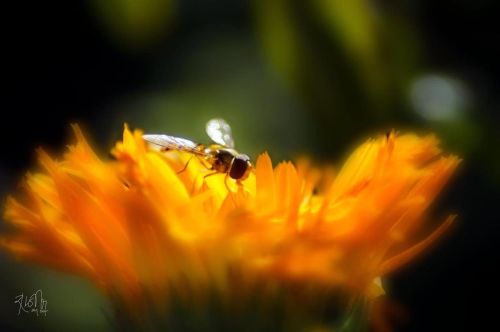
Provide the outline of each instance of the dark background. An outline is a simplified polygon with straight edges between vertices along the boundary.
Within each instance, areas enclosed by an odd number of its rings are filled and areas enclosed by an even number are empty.
[[[294,51],[283,47],[280,59],[272,55],[282,44],[269,23],[265,24],[266,13],[279,9],[264,4],[256,10],[252,1],[178,1],[160,28],[145,28],[127,16],[106,16],[96,1],[56,1],[7,3],[2,6],[2,88],[0,144],[0,193],[4,196],[15,188],[23,173],[35,166],[34,148],[41,146],[52,152],[62,151],[70,138],[69,123],[79,122],[104,154],[121,133],[123,121],[150,131],[163,131],[203,140],[203,123],[211,117],[223,116],[231,123],[240,148],[254,155],[268,149],[274,157],[291,158],[298,152],[307,152],[317,159],[338,162],[354,143],[372,133],[393,128],[437,132],[446,148],[462,156],[464,160],[460,170],[435,206],[437,217],[451,211],[459,214],[457,226],[431,253],[393,275],[386,283],[392,298],[407,308],[411,319],[398,330],[405,331],[477,331],[494,329],[499,299],[497,263],[500,220],[496,204],[500,203],[500,132],[499,99],[498,6],[495,1],[359,1],[376,9],[382,28],[378,31],[375,42],[390,46],[374,56],[368,67],[361,61],[354,60],[345,43],[330,37],[317,17],[299,1],[282,1],[292,13],[290,30],[299,45],[300,56],[287,58]],[[24,330],[35,326],[50,330],[72,321],[77,330],[86,310],[94,312],[87,320],[101,330],[105,325],[97,316],[104,305],[96,293],[70,309],[76,311],[49,323],[15,315],[14,295],[39,288],[39,276],[53,273],[16,263],[1,253],[1,316],[5,328]],[[439,119],[419,116],[408,100],[406,88],[423,75],[436,75],[459,83],[467,98],[458,116]],[[56,273],[47,280],[56,293],[58,285],[85,294],[92,293],[90,286]],[[363,82],[371,81],[377,86],[390,86],[381,92],[369,93]],[[53,296],[52,312],[66,302]],[[355,74],[361,66],[364,72],[365,81]],[[294,72],[281,64],[293,61]],[[351,23],[362,19],[353,12]],[[408,32],[397,37],[391,33]]]

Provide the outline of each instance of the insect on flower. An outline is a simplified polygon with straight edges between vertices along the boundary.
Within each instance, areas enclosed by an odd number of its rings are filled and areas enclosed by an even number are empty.
[[[229,127],[223,120],[211,120],[206,129],[214,144],[202,146],[185,139],[162,135],[143,135],[141,130],[131,131],[125,126],[122,140],[112,150],[113,159],[101,159],[87,142],[78,125],[73,127],[77,140],[60,161],[39,150],[40,171],[26,175],[23,193],[7,199],[4,218],[13,231],[0,232],[0,251],[4,249],[19,258],[83,277],[93,282],[109,300],[122,329],[138,331],[184,326],[183,321],[189,319],[191,330],[256,330],[274,327],[304,331],[332,329],[346,331],[356,329],[369,320],[381,330],[387,330],[384,316],[394,312],[380,305],[379,297],[386,293],[379,280],[418,256],[439,239],[453,223],[454,216],[450,216],[434,230],[427,233],[429,208],[460,162],[459,157],[443,154],[434,135],[398,134],[394,131],[367,140],[354,150],[334,176],[304,163],[295,165],[287,161],[274,166],[268,153],[261,154],[252,169],[248,158],[234,151]],[[252,173],[235,194],[226,189],[230,178],[240,181],[250,169]],[[197,187],[198,174],[219,174]],[[188,173],[180,176],[174,171],[185,166],[188,159],[192,159]]]
[[[150,148],[161,152],[173,150],[183,151],[191,154],[199,159],[206,168],[215,172],[205,175],[205,177],[216,174],[224,173],[228,176],[237,181],[238,184],[247,178],[253,168],[249,156],[240,153],[234,149],[234,143],[231,128],[225,120],[221,119],[210,119],[206,125],[206,133],[215,144],[211,144],[207,148],[204,144],[196,143],[188,139],[161,134],[149,134],[143,135],[143,139],[147,142]],[[190,159],[183,168],[178,173],[183,172],[188,166]]]

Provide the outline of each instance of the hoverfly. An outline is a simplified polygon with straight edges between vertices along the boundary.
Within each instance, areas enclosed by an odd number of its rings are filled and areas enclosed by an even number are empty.
[[[224,173],[238,182],[247,178],[253,168],[248,155],[241,154],[234,149],[234,143],[231,128],[224,119],[212,119],[206,123],[206,133],[214,143],[206,147],[204,144],[196,143],[190,140],[183,138],[159,134],[147,134],[143,135],[143,139],[147,142],[150,148],[159,151],[167,151],[174,150],[187,152],[199,158],[203,163],[207,163],[209,169],[215,172],[206,176],[219,173]],[[189,161],[180,172],[184,171]]]

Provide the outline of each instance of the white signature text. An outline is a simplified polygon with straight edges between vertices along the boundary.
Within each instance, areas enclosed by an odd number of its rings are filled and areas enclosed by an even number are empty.
[[[37,317],[40,314],[46,316],[48,311],[47,307],[48,301],[43,298],[42,294],[42,290],[39,289],[34,293],[30,296],[24,295],[23,293],[15,297],[14,303],[19,304],[18,313],[19,316],[21,312],[28,313],[36,313]]]

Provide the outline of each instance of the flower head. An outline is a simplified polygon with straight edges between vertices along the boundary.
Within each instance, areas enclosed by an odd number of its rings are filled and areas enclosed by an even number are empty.
[[[192,156],[178,151],[160,152],[148,150],[140,132],[125,128],[123,138],[112,151],[114,160],[102,160],[93,151],[84,138],[79,128],[74,126],[77,142],[59,162],[43,151],[39,151],[39,159],[44,171],[26,176],[24,196],[7,200],[5,217],[17,231],[3,239],[3,245],[18,257],[82,276],[91,280],[105,293],[124,302],[143,303],[159,298],[160,305],[168,305],[168,299],[179,298],[190,303],[200,303],[214,294],[232,303],[253,298],[257,294],[275,294],[290,288],[304,301],[327,294],[342,294],[343,298],[373,297],[384,291],[374,281],[409,261],[442,234],[454,217],[450,217],[433,231],[428,232],[427,209],[459,163],[456,157],[442,155],[433,136],[399,135],[393,132],[365,142],[354,151],[336,175],[332,171],[315,169],[305,160],[296,165],[285,161],[274,167],[267,152],[259,156],[253,173],[240,185],[232,180],[226,181],[224,174],[204,177],[211,172],[193,157],[185,171],[178,173]]]

